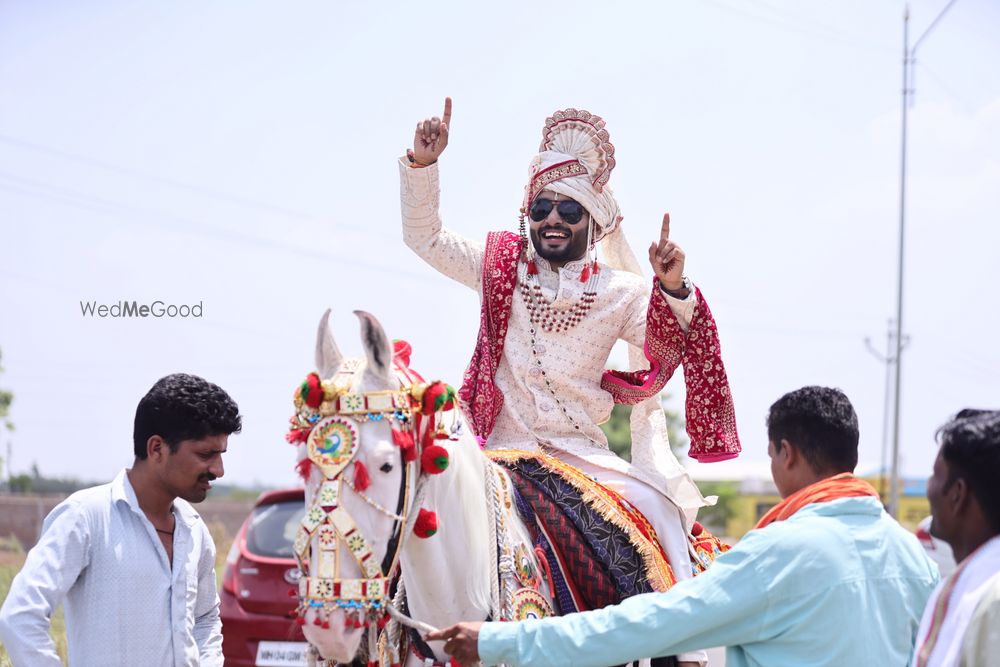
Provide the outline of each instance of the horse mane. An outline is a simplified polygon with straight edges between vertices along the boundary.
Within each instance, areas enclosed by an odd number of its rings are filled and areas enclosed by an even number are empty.
[[[481,451],[476,440],[468,429],[463,415],[456,413],[463,425],[463,432],[459,439],[450,443],[451,452],[449,469],[429,486],[427,505],[440,511],[445,508],[459,508],[455,513],[449,513],[449,523],[443,524],[438,537],[448,540],[448,548],[455,554],[465,554],[465,558],[469,563],[490,565],[490,531],[488,522],[492,520],[492,505],[487,497],[487,492],[484,465],[492,465]],[[464,588],[471,602],[477,607],[487,610],[491,609],[491,580],[489,567],[469,567]]]

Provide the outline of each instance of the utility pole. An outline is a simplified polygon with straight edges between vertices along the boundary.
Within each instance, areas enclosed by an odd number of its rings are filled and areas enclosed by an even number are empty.
[[[904,9],[903,32],[904,39],[903,62],[902,117],[901,165],[897,292],[897,302],[895,342],[895,365],[891,491],[889,510],[890,516],[897,517],[899,498],[899,466],[901,379],[903,332],[904,255],[906,200],[907,154],[907,113],[915,91],[911,84],[913,67],[917,48],[957,0],[950,0],[947,4],[910,48],[909,41],[909,5]]]
[[[894,333],[893,320],[889,318],[887,330],[886,353],[882,353],[872,344],[870,336],[865,338],[865,343],[870,353],[882,363],[885,367],[884,396],[882,427],[882,441],[879,474],[879,495],[884,503],[886,499],[887,461],[889,434],[889,414],[892,385],[891,376],[894,362],[893,351],[893,339]]]
[[[879,474],[879,494],[884,503],[888,504],[889,499],[887,486],[889,479],[888,453],[890,436],[890,415],[893,384],[893,373],[896,362],[895,349],[895,321],[890,318],[887,322],[885,353],[875,347],[870,337],[866,337],[864,341],[869,352],[885,366],[884,393],[881,452]],[[908,342],[904,337],[903,346]]]

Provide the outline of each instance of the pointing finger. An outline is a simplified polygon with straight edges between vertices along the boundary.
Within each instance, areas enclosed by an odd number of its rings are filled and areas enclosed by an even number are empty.
[[[452,111],[452,99],[446,96],[444,104],[444,109],[442,117],[442,123],[450,126]]]
[[[670,213],[664,213],[661,229],[661,238],[665,239],[669,238],[670,230]]]

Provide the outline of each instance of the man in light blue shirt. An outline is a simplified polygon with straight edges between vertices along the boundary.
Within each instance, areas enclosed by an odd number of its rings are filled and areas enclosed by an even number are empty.
[[[223,475],[222,454],[226,451],[229,435],[241,431],[241,419],[237,405],[221,388],[193,375],[175,374],[159,380],[138,404],[134,426],[134,463],[108,484],[76,492],[53,509],[44,522],[42,535],[13,582],[0,613],[0,637],[17,667],[56,667],[62,665],[48,632],[52,614],[61,601],[65,604],[69,664],[83,666],[222,667],[221,626],[214,570],[216,550],[208,529],[189,503],[204,501],[213,480]]]
[[[768,418],[769,452],[774,483],[784,500],[731,550],[719,557],[706,572],[667,591],[628,598],[621,604],[565,617],[515,623],[462,623],[429,635],[428,640],[446,640],[444,649],[465,665],[480,659],[487,665],[601,667],[645,657],[669,655],[714,646],[727,646],[727,667],[802,667],[812,665],[903,667],[908,664],[922,610],[938,578],[936,567],[926,556],[916,539],[885,513],[873,488],[850,474],[857,464],[858,419],[847,397],[837,389],[807,387],[785,395],[771,406]]]

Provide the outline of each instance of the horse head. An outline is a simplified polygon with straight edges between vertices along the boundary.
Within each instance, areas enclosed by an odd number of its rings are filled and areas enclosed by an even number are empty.
[[[297,618],[307,639],[323,659],[347,663],[356,657],[365,629],[369,628],[369,655],[373,655],[376,632],[386,621],[391,578],[397,574],[403,543],[409,533],[428,538],[436,529],[436,515],[415,506],[414,499],[427,476],[444,471],[449,460],[442,413],[455,405],[454,390],[442,383],[425,383],[394,350],[381,325],[372,315],[358,310],[365,358],[344,358],[329,331],[329,309],[319,323],[316,348],[316,372],[310,373],[294,394],[295,410],[287,439],[298,446],[299,471],[305,481],[306,512],[293,543],[302,573]]]

